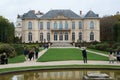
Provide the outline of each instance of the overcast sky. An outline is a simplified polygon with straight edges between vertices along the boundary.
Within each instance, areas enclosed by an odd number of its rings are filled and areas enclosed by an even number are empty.
[[[76,13],[79,14],[79,11],[82,10],[83,14],[85,14],[90,10],[91,10],[100,15],[100,17],[104,16],[105,15],[113,15],[118,11],[120,11],[120,0],[1,0],[0,3],[0,15],[1,15],[8,19],[12,22],[15,22],[16,20],[17,14],[20,14],[21,15],[29,11],[30,10],[35,10],[37,12],[39,10],[44,13],[45,13],[50,10],[53,9],[70,9]]]

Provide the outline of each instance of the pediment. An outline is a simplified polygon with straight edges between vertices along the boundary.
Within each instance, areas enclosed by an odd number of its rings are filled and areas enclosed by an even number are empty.
[[[53,18],[55,19],[68,19],[68,17],[66,17],[63,15],[58,15]]]

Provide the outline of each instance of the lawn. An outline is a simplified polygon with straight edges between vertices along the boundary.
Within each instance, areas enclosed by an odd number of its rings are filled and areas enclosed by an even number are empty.
[[[8,64],[11,63],[18,63],[26,61],[25,60],[25,58],[23,54],[19,55],[18,55],[13,58],[9,58],[8,60]],[[39,48],[40,51],[44,50],[42,49],[44,48]]]
[[[73,60],[82,60],[82,54],[80,49],[72,48],[50,48],[45,54],[38,59],[38,62],[43,62],[54,61],[58,61]],[[88,60],[101,60],[103,61],[106,60],[104,61],[108,60],[108,57],[106,57],[92,53],[87,52],[88,56]]]
[[[18,63],[26,61],[25,60],[24,55],[19,55],[13,58],[9,58],[8,60],[8,64],[11,63]]]

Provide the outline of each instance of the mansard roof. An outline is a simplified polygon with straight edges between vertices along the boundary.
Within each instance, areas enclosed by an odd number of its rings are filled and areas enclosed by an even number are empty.
[[[43,19],[51,19],[57,16],[62,15],[68,18],[73,19],[77,19],[81,18],[81,17],[72,11],[70,10],[51,10],[49,11],[40,18]]]
[[[99,15],[94,13],[91,9],[89,12],[88,10],[88,13],[83,17],[86,18],[99,18]]]
[[[37,18],[37,17],[34,10],[30,10],[29,12],[28,10],[28,13],[23,14],[22,19],[30,19]]]

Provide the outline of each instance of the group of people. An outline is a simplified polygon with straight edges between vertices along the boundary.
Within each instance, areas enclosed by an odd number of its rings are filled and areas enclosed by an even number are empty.
[[[109,56],[109,63],[114,63],[115,58],[116,56],[117,62],[118,63],[120,63],[120,51],[118,50],[119,51],[114,52],[116,51],[110,51]],[[87,63],[87,55],[86,48],[83,48],[82,52],[83,62],[86,63]]]
[[[33,58],[33,60],[38,58],[39,47],[34,47],[29,50],[27,47],[24,47],[24,55],[26,60],[30,59],[29,60],[31,61]]]
[[[0,57],[0,60],[1,64],[8,64],[8,60],[7,55],[4,51]]]
[[[116,51],[110,51],[109,56],[109,63],[114,63],[114,59],[116,58],[114,58],[116,55],[117,63],[120,63],[120,51],[118,50],[119,51],[114,52]]]

